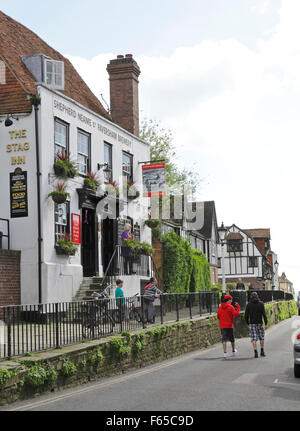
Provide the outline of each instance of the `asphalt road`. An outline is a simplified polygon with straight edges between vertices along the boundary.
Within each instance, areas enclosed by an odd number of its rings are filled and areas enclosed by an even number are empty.
[[[273,326],[266,331],[265,349],[267,357],[254,359],[250,339],[237,339],[236,346],[238,350],[237,356],[224,360],[220,343],[204,350],[198,351],[115,377],[104,379],[75,388],[41,396],[37,398],[0,408],[0,410],[25,411],[137,411],[155,411],[159,412],[178,411],[285,411],[300,410],[300,379],[294,378],[293,365],[292,335],[300,324],[300,317],[297,316]]]

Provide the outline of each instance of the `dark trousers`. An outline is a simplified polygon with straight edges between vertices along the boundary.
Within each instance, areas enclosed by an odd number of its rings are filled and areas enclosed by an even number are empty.
[[[150,301],[144,299],[144,305],[145,315],[148,322],[151,323],[153,322],[154,314],[155,316],[154,302]]]
[[[125,257],[124,255],[123,259],[123,263],[124,275],[131,275],[133,271],[133,261],[132,257]]]

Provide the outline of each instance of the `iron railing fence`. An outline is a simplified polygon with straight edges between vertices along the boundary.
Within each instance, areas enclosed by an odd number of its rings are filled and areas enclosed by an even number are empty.
[[[107,284],[111,284],[114,278],[129,275],[136,275],[148,277],[148,278],[153,276],[153,264],[152,257],[148,255],[142,253],[135,257],[131,256],[126,258],[126,253],[128,253],[128,247],[125,247],[125,249],[118,245],[116,246],[110,259],[104,274],[103,279],[101,283],[101,289],[105,287]]]
[[[128,253],[128,247],[116,246],[115,251],[109,264],[107,270],[106,275],[111,276],[137,275],[149,277],[152,275],[151,258],[150,256],[142,253],[136,256],[131,256],[127,257],[126,253]]]
[[[250,297],[252,292],[257,292],[258,296],[261,301],[265,303],[274,301],[285,300],[290,300],[294,299],[293,294],[289,293],[279,290],[247,290],[249,291],[241,290],[233,290],[229,292],[232,297],[234,302],[238,302],[243,311],[246,307],[248,301],[249,303]]]
[[[33,305],[16,305],[0,307],[0,358],[8,358],[47,350],[98,338],[146,327],[147,323],[146,306],[143,297],[137,296],[124,298],[123,303],[119,303],[114,298],[83,301]],[[219,304],[219,294],[211,291],[202,291],[197,293],[183,294],[164,294],[155,299],[154,304],[156,322],[163,323],[196,317],[204,314],[216,312]]]
[[[85,301],[32,305],[16,305],[0,307],[0,358],[3,359],[47,350],[98,338],[146,327],[147,322],[146,309],[146,304],[143,297],[137,296],[124,298],[122,303],[118,303],[116,299],[112,298]],[[163,294],[156,298],[153,304],[156,317],[156,322],[163,323],[193,318],[217,312],[221,299],[220,292],[204,291],[193,293],[185,293]],[[293,299],[293,295],[276,291],[258,291],[260,299],[265,302],[281,299],[287,300]],[[231,291],[234,300],[241,305],[241,309],[245,308],[248,298],[248,291]]]

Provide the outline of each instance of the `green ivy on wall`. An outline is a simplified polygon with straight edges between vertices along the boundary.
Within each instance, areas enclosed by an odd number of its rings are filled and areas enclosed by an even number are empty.
[[[189,241],[185,240],[174,232],[163,234],[162,243],[163,241],[163,270],[165,291],[175,293],[196,292],[202,290],[207,290],[211,288],[211,280],[209,263],[202,251],[192,249]]]

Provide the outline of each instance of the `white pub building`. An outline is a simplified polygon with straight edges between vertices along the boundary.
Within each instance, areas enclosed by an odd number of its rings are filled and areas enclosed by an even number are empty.
[[[148,215],[149,199],[142,196],[142,164],[150,160],[150,145],[139,138],[138,77],[141,71],[131,55],[121,56],[111,61],[107,68],[110,77],[111,107],[109,114],[83,81],[69,61],[25,27],[0,12],[0,24],[5,34],[5,42],[0,45],[0,218],[9,220],[10,232],[10,249],[21,251],[21,304],[50,303],[74,300],[84,279],[92,277],[102,277],[107,273],[117,276],[124,280],[124,294],[129,296],[140,291],[140,285],[152,275],[150,256],[128,269],[124,264],[120,253],[121,237],[125,224],[129,223],[135,240],[151,243],[151,230],[142,223]],[[77,174],[58,172],[54,167],[59,159],[76,168]],[[76,244],[76,252],[66,252],[69,240]],[[94,175],[98,183],[94,190],[86,184],[88,178],[93,183]],[[120,260],[117,267],[111,260],[114,253]],[[58,191],[55,196],[48,196],[52,191]],[[62,247],[61,240],[66,241],[66,248]],[[132,184],[130,196],[126,192]],[[65,199],[60,199],[65,191]]]

